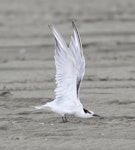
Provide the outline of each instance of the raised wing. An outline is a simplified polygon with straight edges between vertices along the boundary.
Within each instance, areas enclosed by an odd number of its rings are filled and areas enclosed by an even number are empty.
[[[71,52],[72,52],[73,57],[74,57],[77,69],[77,95],[79,98],[79,91],[81,82],[83,79],[83,77],[85,73],[85,58],[84,58],[82,45],[79,33],[76,25],[74,21],[72,21],[72,25],[74,30],[74,34],[75,35],[71,36],[70,44],[69,47]]]
[[[49,27],[51,28],[52,32],[55,37],[55,54],[54,59],[55,57],[56,75],[56,82],[57,86],[55,90],[55,101],[59,102],[64,101],[65,101],[65,99],[69,102],[70,100],[74,101],[77,100],[77,92],[76,94],[77,89],[76,84],[77,72],[76,63],[73,56],[71,52],[68,48],[63,38],[59,33],[54,26]]]

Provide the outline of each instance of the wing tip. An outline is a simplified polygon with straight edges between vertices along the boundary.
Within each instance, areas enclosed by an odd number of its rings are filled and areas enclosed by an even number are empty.
[[[72,21],[72,26],[75,30],[77,28],[76,24],[76,20],[74,18]]]
[[[52,31],[54,31],[55,28],[53,24],[48,24],[49,29]]]
[[[72,27],[77,30],[76,20],[74,19],[71,20],[72,24]],[[56,27],[52,24],[48,24],[48,27],[52,30],[56,29],[54,28]]]

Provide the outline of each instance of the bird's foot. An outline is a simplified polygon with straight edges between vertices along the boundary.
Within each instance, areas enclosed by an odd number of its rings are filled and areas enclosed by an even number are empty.
[[[63,118],[62,116],[63,123],[67,123],[68,121],[65,115]]]

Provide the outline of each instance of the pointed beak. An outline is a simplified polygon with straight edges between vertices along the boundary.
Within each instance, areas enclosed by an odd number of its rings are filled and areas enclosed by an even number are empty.
[[[96,114],[93,114],[94,117],[102,117]]]

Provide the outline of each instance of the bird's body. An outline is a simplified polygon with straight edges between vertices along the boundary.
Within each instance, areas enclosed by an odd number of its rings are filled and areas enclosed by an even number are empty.
[[[44,105],[34,107],[37,109],[41,109],[51,111],[57,113],[61,115],[63,119],[63,122],[66,122],[67,120],[65,115],[67,114],[82,118],[90,118],[94,116],[99,116],[95,114],[93,114],[95,113],[84,108],[79,98],[79,94],[80,86],[82,80],[85,72],[85,61],[83,53],[82,45],[79,33],[77,28],[74,22],[72,22],[72,23],[74,34],[71,38],[70,43],[68,48],[63,38],[59,32],[58,32],[54,26],[50,26],[50,27],[55,38],[55,54],[54,59],[55,57],[56,74],[55,79],[56,77],[56,82],[57,86],[55,90],[55,98],[52,102],[48,102]]]

